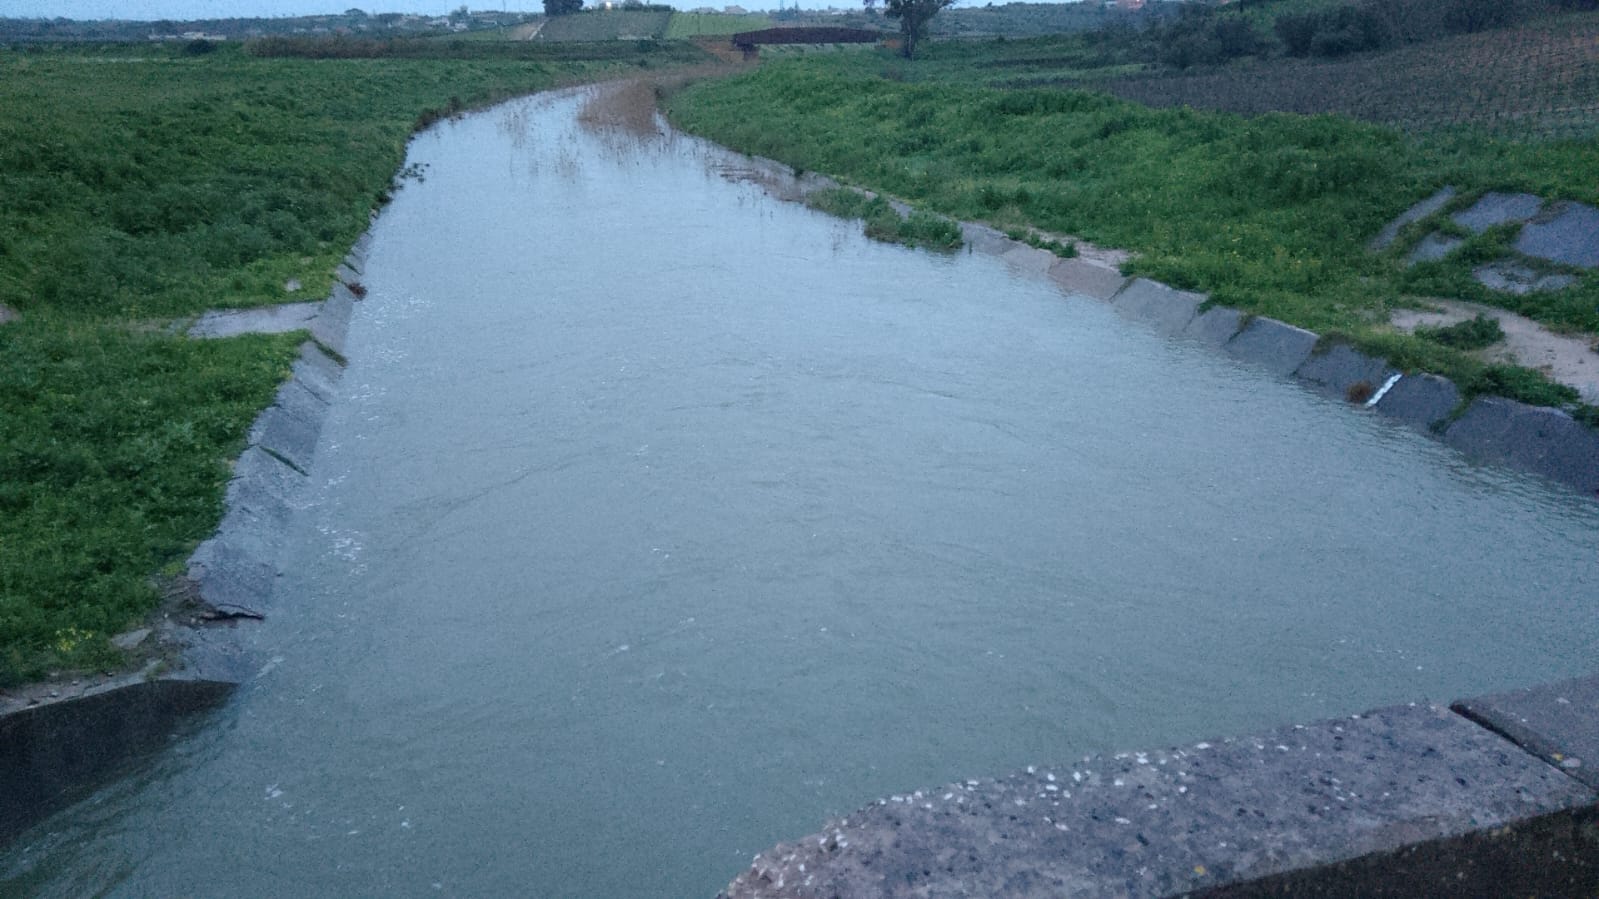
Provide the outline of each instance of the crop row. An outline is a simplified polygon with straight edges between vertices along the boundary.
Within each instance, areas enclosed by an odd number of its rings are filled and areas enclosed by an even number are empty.
[[[1564,18],[1561,30],[1542,24],[1447,39],[1397,51],[1328,61],[1283,60],[1197,74],[1144,75],[1101,81],[1093,85],[1124,98],[1155,106],[1185,106],[1253,114],[1284,112],[1307,114],[1333,113],[1418,131],[1465,125],[1516,138],[1586,137],[1599,132],[1599,18],[1584,16]]]

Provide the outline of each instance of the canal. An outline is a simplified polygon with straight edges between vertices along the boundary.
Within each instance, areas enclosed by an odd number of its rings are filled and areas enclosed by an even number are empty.
[[[0,894],[50,896],[367,896],[710,897],[762,849],[881,795],[1107,750],[1155,747],[1425,698],[1447,699],[1588,672],[1599,643],[1599,512],[1593,502],[1513,472],[1475,466],[1433,440],[1190,344],[1166,340],[980,254],[941,255],[867,241],[855,225],[772,199],[742,175],[742,159],[688,137],[583,128],[583,91],[525,99],[431,129],[412,142],[413,178],[377,220],[339,398],[325,430],[279,597],[254,639],[263,673],[161,757],[27,833],[0,854]]]

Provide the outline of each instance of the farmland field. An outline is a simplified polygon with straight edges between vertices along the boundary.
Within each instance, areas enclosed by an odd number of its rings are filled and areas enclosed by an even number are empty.
[[[1277,60],[1210,71],[1084,81],[1077,72],[1064,76],[1063,82],[1102,90],[1153,106],[1187,106],[1243,113],[1288,112],[1304,114],[1334,113],[1417,132],[1452,126],[1470,126],[1513,138],[1590,136],[1599,131],[1599,13],[1548,19],[1512,28],[1452,37],[1390,52],[1359,55],[1337,60]],[[1012,82],[1021,87],[1051,83],[1050,75],[1037,72]]]
[[[541,42],[596,42],[622,40],[658,39],[664,36],[674,13],[663,11],[612,10],[608,11],[593,10],[550,18],[534,40]]]
[[[715,13],[699,13],[677,12],[672,14],[664,35],[667,40],[676,40],[707,36],[720,36],[771,27],[773,23],[769,17],[760,14],[734,15]]]

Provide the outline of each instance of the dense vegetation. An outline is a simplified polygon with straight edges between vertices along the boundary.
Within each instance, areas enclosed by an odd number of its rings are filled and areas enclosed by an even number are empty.
[[[907,64],[881,53],[817,57],[774,64],[739,78],[698,85],[671,99],[671,115],[683,126],[745,151],[779,159],[805,170],[826,172],[958,218],[987,220],[1003,228],[1032,226],[1138,252],[1129,272],[1208,292],[1220,303],[1350,338],[1402,366],[1444,373],[1471,390],[1502,393],[1540,404],[1571,405],[1576,393],[1533,372],[1488,365],[1457,349],[1387,329],[1391,309],[1427,295],[1455,296],[1507,306],[1562,330],[1599,333],[1599,286],[1591,276],[1571,290],[1515,297],[1490,294],[1470,277],[1469,264],[1492,256],[1507,236],[1491,232],[1454,259],[1405,269],[1397,251],[1372,255],[1364,246],[1388,219],[1445,183],[1459,186],[1467,197],[1489,189],[1527,190],[1553,197],[1599,202],[1599,141],[1507,142],[1460,130],[1417,139],[1389,129],[1328,116],[1263,115],[1253,118],[1187,109],[1156,109],[1080,90],[971,87],[969,78],[1008,58],[1018,41],[980,46],[932,45],[924,62]],[[1091,41],[1071,44],[1091,65],[1102,62]]]
[[[154,574],[179,562],[217,523],[229,456],[240,449],[247,426],[288,371],[298,337],[198,341],[179,336],[171,324],[211,307],[258,305],[325,296],[335,267],[390,189],[413,127],[454,110],[549,86],[680,58],[625,49],[596,60],[532,61],[471,54],[443,42],[437,58],[294,59],[253,56],[230,44],[199,54],[186,44],[40,47],[0,52],[0,302],[21,312],[22,319],[0,328],[0,686],[65,666],[100,666],[116,661],[106,637],[135,622],[159,600]]]

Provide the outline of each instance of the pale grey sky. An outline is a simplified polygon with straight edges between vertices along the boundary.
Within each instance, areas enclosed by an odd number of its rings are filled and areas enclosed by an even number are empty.
[[[87,19],[155,20],[160,19],[187,20],[209,18],[262,17],[338,13],[356,6],[370,13],[399,12],[442,14],[460,6],[463,0],[309,0],[0,0],[0,16]],[[464,0],[470,9],[538,12],[543,10],[541,0]],[[733,3],[752,9],[777,9],[778,0],[664,0],[680,8],[707,6],[721,7]],[[859,0],[800,0],[801,7],[854,7]],[[979,5],[987,0],[965,0],[966,5]]]
[[[460,6],[462,0],[384,0],[378,4],[358,0],[0,0],[0,15],[11,17],[62,17],[71,19],[184,20],[215,18],[266,17],[338,13],[356,6],[371,13],[400,12],[443,14]],[[465,0],[469,8],[487,10],[542,11],[542,0]]]

